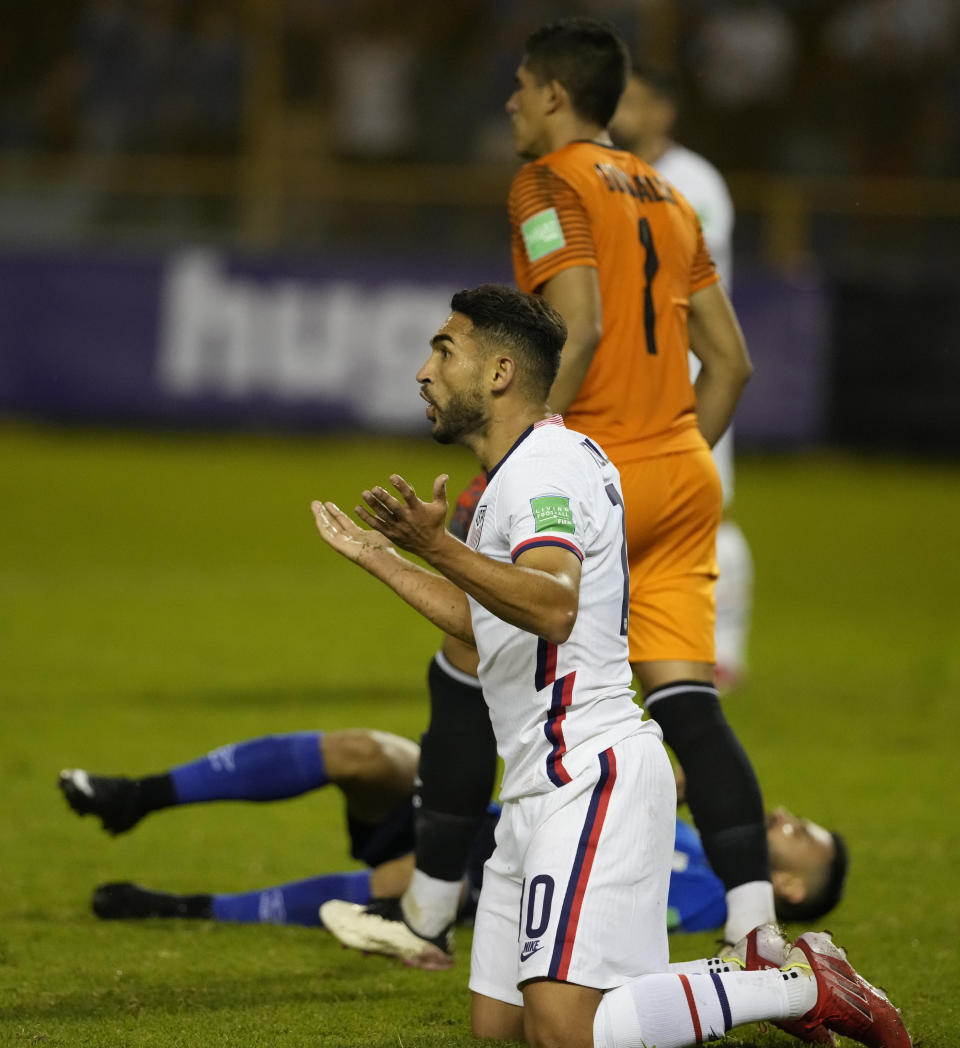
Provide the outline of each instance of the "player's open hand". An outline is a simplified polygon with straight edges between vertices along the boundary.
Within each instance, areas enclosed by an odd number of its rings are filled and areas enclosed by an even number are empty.
[[[311,505],[317,528],[321,536],[331,547],[351,561],[360,563],[364,556],[373,550],[384,549],[393,549],[389,539],[376,531],[371,531],[360,527],[332,502],[313,501]]]
[[[395,474],[388,479],[399,494],[399,499],[379,485],[361,493],[367,508],[358,505],[354,511],[362,521],[398,546],[429,561],[444,537],[447,512],[446,484],[448,475],[440,475],[434,480],[432,502],[423,502],[418,498],[413,487],[400,476]]]

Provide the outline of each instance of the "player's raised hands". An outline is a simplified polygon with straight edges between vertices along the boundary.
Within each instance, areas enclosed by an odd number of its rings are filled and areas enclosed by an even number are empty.
[[[442,474],[434,479],[432,502],[424,502],[419,499],[413,487],[401,476],[394,474],[388,479],[399,494],[398,498],[379,485],[363,491],[362,497],[367,507],[355,506],[355,512],[362,521],[398,546],[428,560],[444,537],[447,512],[446,483],[449,476]]]
[[[351,561],[361,563],[365,554],[373,550],[393,548],[388,538],[378,532],[362,528],[353,521],[333,502],[312,501],[311,505],[317,528],[322,538],[335,550]]]

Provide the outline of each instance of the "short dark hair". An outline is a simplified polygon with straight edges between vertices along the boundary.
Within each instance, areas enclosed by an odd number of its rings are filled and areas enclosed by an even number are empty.
[[[558,372],[561,351],[566,340],[566,325],[561,315],[541,297],[525,293],[506,285],[484,284],[475,288],[458,291],[451,300],[451,309],[469,318],[480,339],[506,344],[515,350],[522,374],[521,379],[535,395],[545,398]]]
[[[673,71],[664,67],[642,62],[634,62],[631,68],[631,76],[640,80],[650,88],[654,94],[679,107],[681,96],[679,79]]]
[[[830,833],[834,846],[834,856],[826,882],[821,889],[800,902],[794,903],[778,900],[776,907],[777,916],[782,920],[792,922],[808,922],[821,918],[831,911],[842,900],[849,863],[849,853],[844,839],[838,833]]]
[[[612,23],[597,19],[576,17],[553,22],[542,27],[530,36],[526,44],[526,66],[541,84],[556,80],[567,90],[574,108],[580,116],[606,127],[612,118],[626,83],[629,60],[627,45]]]

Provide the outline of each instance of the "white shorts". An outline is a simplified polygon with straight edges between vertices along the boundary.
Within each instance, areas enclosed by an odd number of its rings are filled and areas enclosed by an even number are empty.
[[[496,849],[485,865],[475,924],[469,986],[477,993],[515,1005],[524,1003],[519,987],[531,979],[551,979],[606,990],[646,973],[668,969],[667,900],[675,831],[676,788],[669,760],[658,735],[642,731],[607,749],[587,771],[555,791],[505,803],[496,832]]]

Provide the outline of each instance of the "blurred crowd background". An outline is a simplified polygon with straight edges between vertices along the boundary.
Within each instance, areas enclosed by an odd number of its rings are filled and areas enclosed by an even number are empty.
[[[727,177],[737,209],[735,252],[737,269],[822,281],[831,309],[834,358],[838,331],[862,336],[853,371],[885,359],[893,382],[907,367],[934,377],[939,413],[958,406],[949,391],[960,382],[960,324],[954,316],[960,257],[960,4],[951,0],[410,0],[53,0],[45,5],[8,4],[0,47],[0,251],[51,250],[171,251],[197,243],[244,254],[350,256],[410,258],[506,259],[505,195],[515,164],[504,107],[527,33],[552,18],[580,13],[608,18],[620,27],[637,57],[677,71],[682,93],[678,138],[713,161]],[[947,420],[916,442],[931,447],[960,438]],[[913,409],[918,419],[934,409],[918,400]]]

